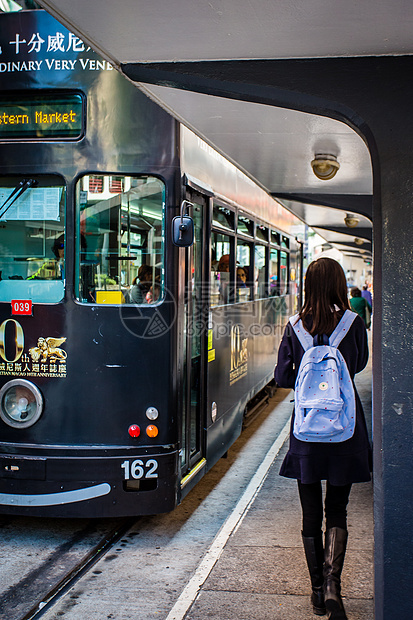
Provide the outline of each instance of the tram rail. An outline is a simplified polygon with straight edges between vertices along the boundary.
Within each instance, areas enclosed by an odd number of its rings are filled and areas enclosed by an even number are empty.
[[[90,521],[70,538],[62,543],[37,566],[19,581],[0,594],[0,620],[34,620],[39,618],[85,574],[119,542],[136,522],[137,518],[121,518],[97,541],[93,543],[87,552],[82,555],[73,563],[73,551],[75,546],[88,540],[92,533],[98,529],[100,523]],[[13,519],[5,518],[0,520],[0,528],[10,524]],[[63,564],[66,568],[59,577],[55,576]]]

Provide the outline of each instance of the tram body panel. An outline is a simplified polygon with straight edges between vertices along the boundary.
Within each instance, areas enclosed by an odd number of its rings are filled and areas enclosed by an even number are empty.
[[[274,363],[281,337],[281,326],[290,315],[288,310],[292,303],[290,296],[283,296],[227,307],[219,307],[212,314],[212,319],[215,329],[211,339],[213,348],[208,365],[208,390],[207,411],[208,455],[211,460],[221,444],[229,447],[234,439],[241,430],[246,407],[249,401],[273,379]]]
[[[42,390],[45,401],[44,413],[36,424],[26,429],[16,429],[5,426],[2,432],[2,440],[26,444],[74,445],[78,444],[95,445],[104,445],[108,443],[108,427],[111,428],[110,441],[112,445],[136,445],[128,434],[128,427],[135,423],[142,424],[145,410],[151,406],[156,407],[165,419],[156,443],[177,443],[177,436],[171,441],[174,420],[168,420],[169,398],[172,390],[170,340],[167,336],[159,338],[155,348],[152,341],[130,336],[111,308],[77,309],[71,312],[69,303],[60,317],[67,320],[58,321],[53,312],[54,323],[50,321],[48,312],[42,312],[35,306],[35,317],[20,317],[19,322],[25,335],[25,347],[20,363],[3,362],[3,367],[25,367],[27,358],[27,367],[32,374],[24,374],[24,378],[34,380]],[[65,358],[52,365],[48,360],[33,362],[28,354],[29,348],[35,349],[40,337],[45,338],[56,333],[67,339],[60,350],[65,352]],[[3,383],[11,376],[19,376],[18,371],[1,377]],[[156,349],[159,345],[165,354],[161,357]],[[45,373],[56,376],[42,377]]]
[[[240,434],[246,402],[271,379],[282,327],[295,300],[295,293],[212,308],[210,296],[197,295],[210,280],[211,213],[216,195],[236,212],[240,209],[288,235],[290,267],[294,267],[294,231],[300,223],[232,165],[131,84],[44,11],[1,14],[0,98],[5,122],[18,117],[19,104],[33,103],[82,102],[82,121],[75,136],[41,127],[41,135],[10,134],[9,140],[0,132],[0,246],[9,248],[0,255],[0,467],[0,513],[59,517],[135,515],[170,512]],[[196,226],[194,247],[180,250],[171,243],[171,221],[186,198]],[[13,214],[11,197],[18,188],[41,203],[41,216]],[[139,262],[152,268],[151,287],[138,302],[131,295]],[[25,418],[36,404],[40,413],[33,423]],[[14,313],[13,300],[22,304],[23,313]],[[199,314],[203,328],[192,328]],[[147,430],[155,426],[156,437]]]

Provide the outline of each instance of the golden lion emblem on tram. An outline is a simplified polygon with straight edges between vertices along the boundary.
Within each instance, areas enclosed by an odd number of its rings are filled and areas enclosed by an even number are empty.
[[[67,357],[67,352],[59,347],[66,341],[66,338],[56,338],[48,337],[46,338],[40,337],[37,342],[37,347],[33,347],[28,350],[33,362],[40,362],[44,363],[48,360],[52,362],[59,360],[65,360]]]

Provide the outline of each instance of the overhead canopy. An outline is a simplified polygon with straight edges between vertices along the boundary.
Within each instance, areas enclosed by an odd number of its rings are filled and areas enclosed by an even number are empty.
[[[393,55],[410,54],[413,48],[413,15],[406,0],[366,0],[356,3],[347,3],[340,0],[297,0],[292,3],[270,3],[266,0],[221,0],[217,2],[185,0],[139,2],[135,0],[123,0],[119,3],[99,0],[39,0],[43,7],[132,79],[135,63],[163,63],[183,61],[205,61]],[[371,220],[372,171],[369,152],[361,137],[345,124],[336,120],[287,109],[139,82],[139,86],[234,162],[332,244],[347,254],[363,256],[371,252]],[[312,171],[311,162],[317,154],[335,155],[340,166],[336,176],[330,180],[319,180]],[[357,213],[359,222],[355,228],[348,228],[344,222],[345,216]],[[355,242],[355,238],[363,240],[362,246]]]

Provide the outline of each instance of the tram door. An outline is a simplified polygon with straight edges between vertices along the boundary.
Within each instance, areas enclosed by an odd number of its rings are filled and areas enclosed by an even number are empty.
[[[205,342],[208,326],[204,323],[207,319],[207,301],[204,294],[206,270],[204,255],[204,240],[207,199],[200,194],[188,188],[186,199],[194,205],[188,210],[194,221],[194,244],[186,250],[185,271],[184,344],[183,417],[181,464],[183,477],[201,460],[203,453],[204,407]]]

